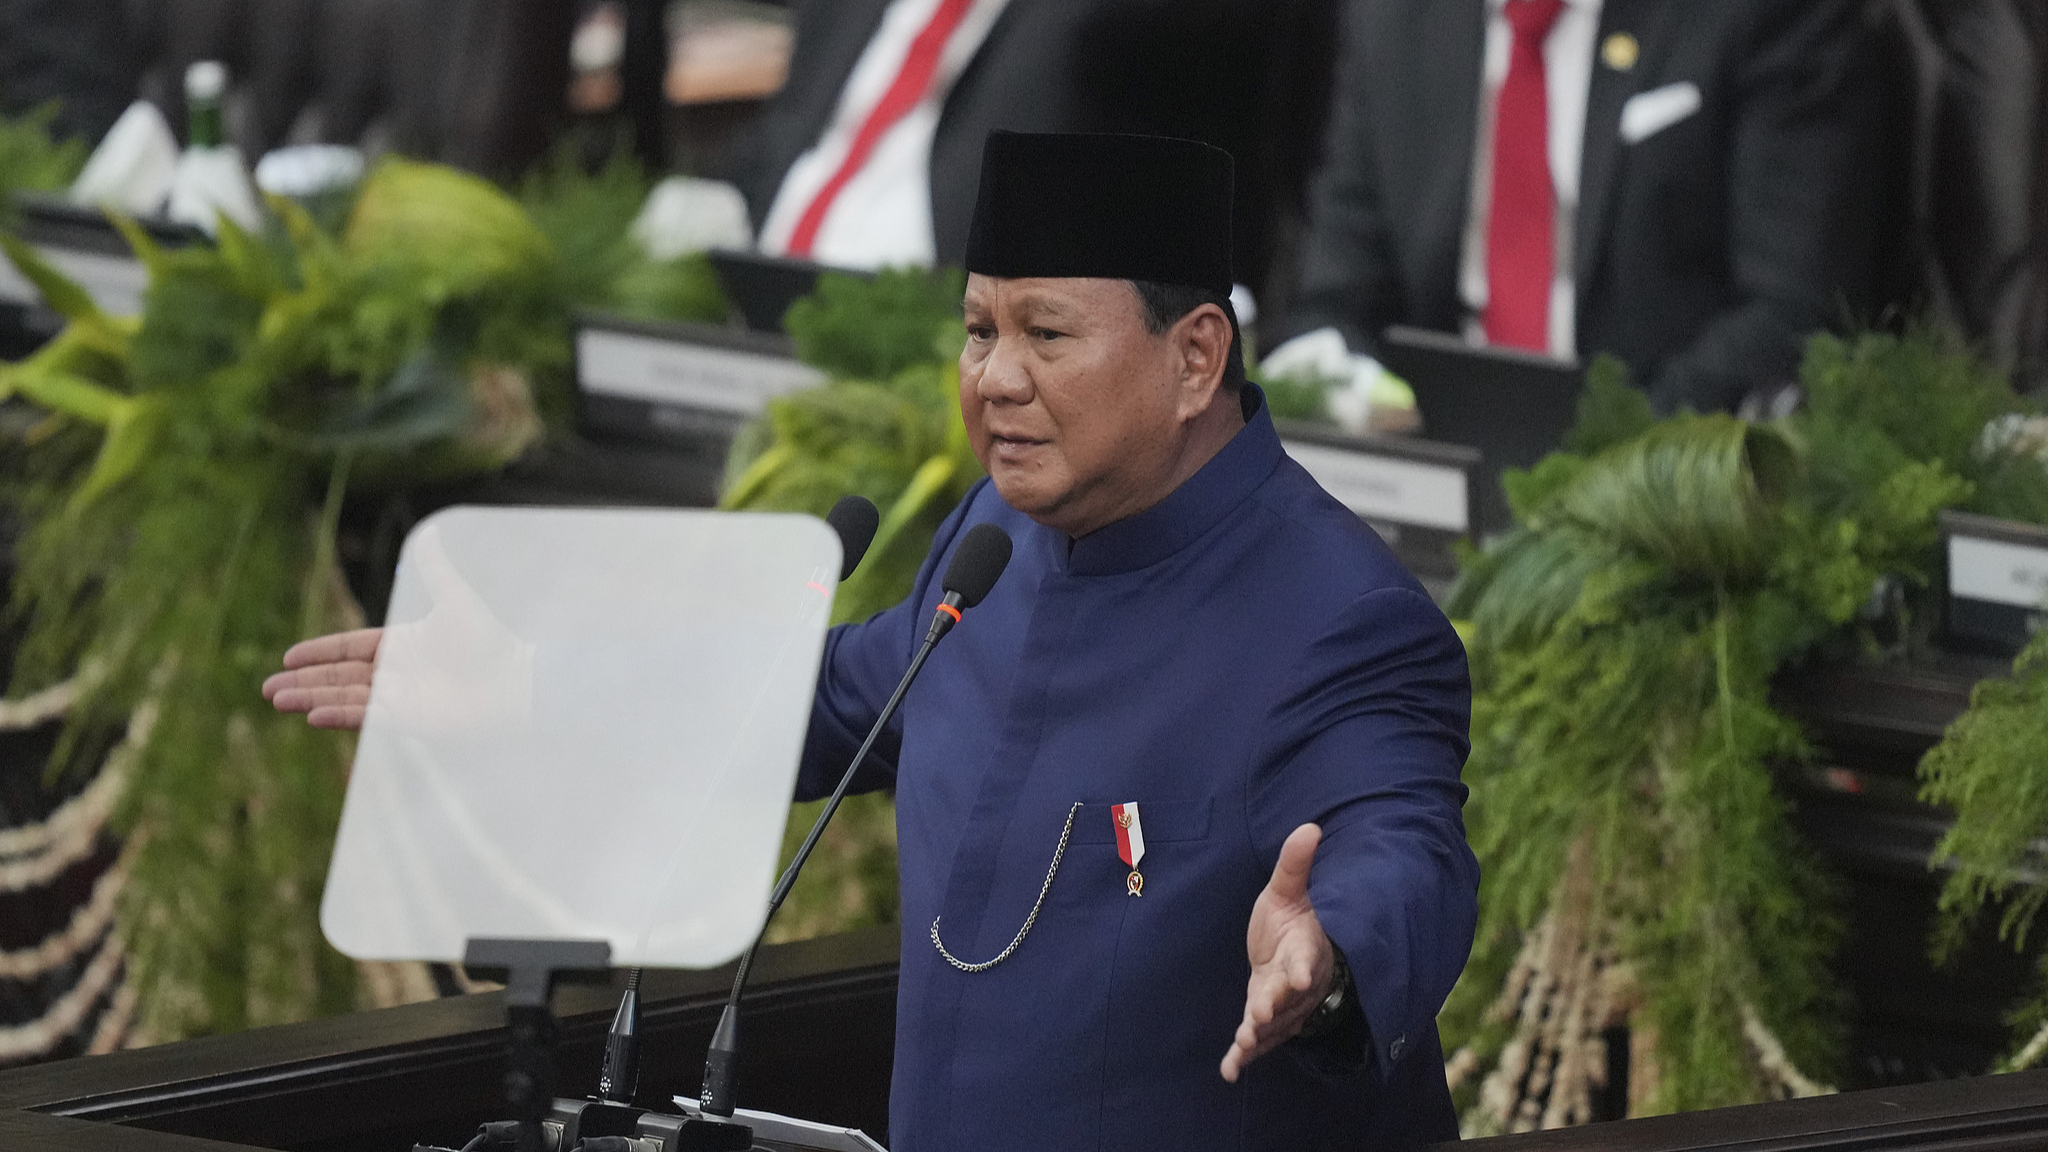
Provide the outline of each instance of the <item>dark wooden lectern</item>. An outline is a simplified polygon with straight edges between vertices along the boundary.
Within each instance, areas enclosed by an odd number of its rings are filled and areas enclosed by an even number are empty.
[[[0,1149],[45,1152],[228,1152],[253,1148],[405,1152],[416,1139],[460,1147],[481,1120],[500,1118],[504,1048],[502,996],[487,994],[0,1072]],[[2017,1152],[2048,1148],[2048,1071],[1893,1088],[1472,1142],[1472,1152],[1873,1152]],[[897,952],[893,928],[763,949],[749,998],[742,1098],[746,1105],[855,1127],[885,1137]],[[704,1051],[729,982],[729,972],[651,974],[643,985],[645,1038],[641,1104],[695,1090]],[[562,1024],[561,1091],[580,1094],[593,1087],[617,988],[571,986],[557,994]]]
[[[266,1149],[406,1152],[416,1140],[460,1148],[481,1121],[504,1118],[505,1012],[502,993],[491,993],[0,1072],[0,1150],[190,1152]],[[749,987],[745,1020],[747,1040],[740,1092],[743,1105],[885,1134],[895,1000],[897,931],[884,929],[762,949]],[[732,981],[731,970],[697,973],[648,973],[643,983],[643,1040],[639,1104],[666,1105],[670,1095],[696,1093],[706,1047]],[[577,1097],[594,1091],[605,1037],[623,982],[622,973],[611,986],[562,987],[554,1000],[562,1025],[557,1091]]]

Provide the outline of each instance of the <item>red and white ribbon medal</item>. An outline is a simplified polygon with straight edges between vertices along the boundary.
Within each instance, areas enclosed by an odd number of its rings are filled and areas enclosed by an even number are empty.
[[[1131,896],[1142,896],[1144,878],[1137,868],[1145,852],[1145,847],[1138,804],[1132,802],[1111,806],[1120,858],[1131,870],[1127,878],[1127,893]]]

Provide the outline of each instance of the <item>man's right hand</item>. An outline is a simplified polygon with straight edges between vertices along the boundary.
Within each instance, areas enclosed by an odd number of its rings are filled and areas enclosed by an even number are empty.
[[[304,712],[311,727],[356,730],[362,726],[383,629],[369,628],[314,638],[296,644],[283,655],[284,670],[269,677],[262,686],[263,695],[281,712]]]

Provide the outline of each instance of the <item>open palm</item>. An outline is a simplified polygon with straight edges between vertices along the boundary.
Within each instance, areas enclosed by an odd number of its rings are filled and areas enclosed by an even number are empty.
[[[1247,932],[1247,949],[1251,967],[1244,1018],[1220,1067],[1223,1079],[1235,1083],[1245,1066],[1295,1036],[1328,993],[1334,967],[1334,950],[1308,898],[1308,879],[1322,830],[1312,823],[1295,828],[1284,844],[1270,881],[1254,905]]]

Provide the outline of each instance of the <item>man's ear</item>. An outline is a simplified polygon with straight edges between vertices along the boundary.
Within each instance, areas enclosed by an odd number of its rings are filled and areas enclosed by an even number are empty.
[[[1222,385],[1232,341],[1231,325],[1222,308],[1205,302],[1176,323],[1171,334],[1176,349],[1182,357],[1184,375],[1182,385],[1185,411],[1191,414],[1205,410]]]

